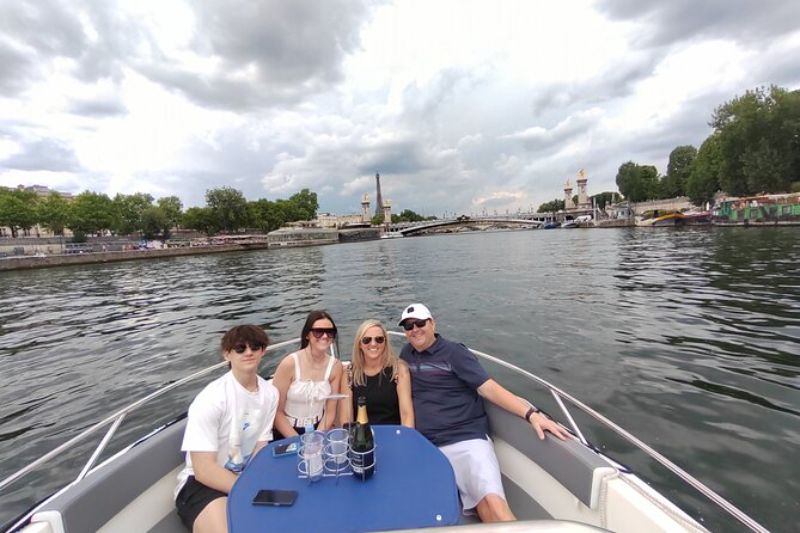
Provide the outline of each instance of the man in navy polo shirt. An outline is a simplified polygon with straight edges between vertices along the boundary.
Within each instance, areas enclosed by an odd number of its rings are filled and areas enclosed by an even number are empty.
[[[529,404],[501,386],[489,376],[472,353],[462,344],[448,341],[435,332],[436,324],[428,308],[421,304],[413,304],[404,308],[399,325],[403,326],[408,343],[402,349],[400,357],[408,364],[412,378],[412,391],[416,428],[437,446],[445,454],[452,465],[464,509],[475,508],[481,520],[487,522],[511,520],[515,518],[506,501],[498,463],[491,442],[488,438],[489,426],[482,399],[488,400],[502,408],[527,420],[542,440],[546,437],[544,432],[548,431],[563,440],[569,437],[568,433],[556,423],[541,414]]]

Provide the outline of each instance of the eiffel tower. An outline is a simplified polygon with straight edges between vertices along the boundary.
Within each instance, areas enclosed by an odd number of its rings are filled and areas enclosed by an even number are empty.
[[[383,203],[381,193],[380,180],[380,176],[377,172],[375,177],[376,181],[376,185],[377,191],[376,202],[375,215],[382,215],[383,211]]]

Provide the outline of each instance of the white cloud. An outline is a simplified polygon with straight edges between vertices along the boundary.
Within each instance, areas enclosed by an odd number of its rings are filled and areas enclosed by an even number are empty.
[[[0,16],[0,185],[45,184],[76,192],[85,189],[125,193],[178,194],[186,205],[202,205],[207,188],[229,185],[239,188],[249,197],[286,197],[306,186],[318,192],[323,211],[357,212],[363,192],[374,196],[374,173],[381,172],[384,196],[392,199],[396,210],[409,209],[430,214],[483,208],[516,210],[561,197],[563,182],[579,168],[587,168],[590,192],[613,190],[617,166],[628,160],[657,165],[663,171],[669,151],[679,144],[699,144],[710,131],[707,124],[714,107],[752,87],[773,82],[796,89],[800,84],[800,68],[790,60],[800,49],[800,32],[786,21],[794,3],[788,0],[751,9],[746,2],[711,2],[702,9],[682,0],[674,3],[575,0],[561,3],[523,2],[327,2],[266,0],[262,2],[120,0],[76,2],[68,11],[52,0],[36,4],[4,3]]]

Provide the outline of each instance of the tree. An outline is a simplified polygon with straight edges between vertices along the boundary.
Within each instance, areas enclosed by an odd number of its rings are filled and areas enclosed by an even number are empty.
[[[228,232],[234,232],[248,224],[249,220],[247,201],[241,192],[230,187],[223,187],[206,191],[206,200],[208,207],[212,212],[214,221],[220,230]]]
[[[261,231],[265,233],[278,229],[286,222],[284,213],[282,207],[271,201],[266,199],[260,199],[247,205],[252,224]]]
[[[594,203],[598,209],[604,209],[606,205],[610,203],[615,203],[621,200],[619,193],[610,191],[606,191],[592,196]]]
[[[52,193],[38,203],[37,216],[39,223],[52,231],[54,235],[63,235],[69,216],[69,206],[66,200],[58,193]]]
[[[210,208],[193,207],[188,209],[187,209],[182,218],[182,224],[184,227],[204,232],[208,235],[212,235],[218,230],[218,226],[214,217],[214,215]]]
[[[670,153],[666,176],[661,180],[661,196],[665,198],[672,198],[686,195],[686,186],[691,168],[692,163],[697,155],[697,149],[691,145],[684,145],[677,147]]]
[[[37,197],[34,192],[21,189],[16,189],[0,188],[0,226],[6,226],[11,229],[12,237],[17,238],[19,229],[28,229],[35,225],[37,218]]]
[[[409,209],[406,209],[398,214],[399,221],[410,222],[416,222],[425,221],[427,218]]]
[[[639,165],[631,161],[628,161],[620,166],[616,178],[616,182],[620,192],[629,200],[633,202],[640,202],[658,197],[658,190],[659,178],[657,169],[653,166],[649,165]]]
[[[141,212],[141,220],[142,234],[145,239],[152,239],[161,232],[168,232],[169,224],[167,215],[161,207],[150,206]],[[168,235],[164,235],[165,239]]]
[[[542,204],[537,208],[537,213],[552,213],[565,210],[565,200],[555,199],[551,201]]]
[[[181,200],[176,196],[166,196],[158,199],[157,204],[164,214],[166,218],[166,223],[162,231],[165,238],[168,238],[170,228],[177,228],[181,221],[182,212],[183,206]]]
[[[141,193],[137,193],[130,195],[124,195],[119,193],[113,198],[114,221],[111,229],[116,233],[122,235],[126,235],[143,229],[142,220],[142,213],[147,209],[152,207],[153,197],[149,194]]]
[[[716,192],[720,189],[720,162],[721,158],[720,145],[720,137],[716,134],[712,134],[703,142],[691,167],[686,186],[686,192],[693,204],[700,206],[712,201]]]
[[[772,85],[768,90],[762,87],[745,93],[718,107],[714,112],[711,124],[719,138],[720,162],[720,181],[723,189],[730,194],[740,196],[762,193],[784,192],[790,190],[792,182],[800,178],[800,91],[789,91]]]
[[[80,238],[83,235],[100,233],[111,228],[115,221],[113,210],[114,203],[107,195],[88,191],[84,191],[77,196],[70,206],[67,226]]]
[[[312,220],[316,218],[316,213],[318,209],[318,201],[316,193],[312,192],[309,189],[305,188],[299,192],[291,196],[288,201],[291,203],[294,210],[294,216],[299,217],[294,220]]]

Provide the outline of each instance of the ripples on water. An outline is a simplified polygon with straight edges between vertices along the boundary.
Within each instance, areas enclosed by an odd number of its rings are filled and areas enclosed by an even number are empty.
[[[340,348],[345,355],[351,349],[353,333],[362,319],[374,316],[394,325],[401,306],[416,300],[427,302],[437,317],[440,332],[526,368],[564,388],[636,434],[774,530],[790,530],[800,509],[800,469],[795,458],[799,442],[800,232],[797,228],[673,230],[636,229],[493,233],[382,241],[314,248],[227,254],[0,274],[0,479],[138,396],[217,361],[220,334],[236,323],[252,322],[264,326],[276,342],[297,336],[307,310],[323,306],[331,311],[341,330]],[[625,445],[609,439],[606,449],[703,516],[709,526],[724,528],[697,498],[676,493],[680,485]],[[66,466],[33,475],[4,496],[0,523],[24,509],[35,484],[54,474],[75,475],[80,465],[71,457]],[[181,390],[169,402],[158,403],[123,425],[122,438],[141,434],[140,422],[152,416],[163,422],[187,406],[200,385]],[[498,369],[490,369],[517,393],[533,394],[519,380]],[[535,400],[555,412],[542,391],[533,391]],[[602,430],[588,428],[595,440],[609,438]],[[280,353],[265,363],[269,372]]]

